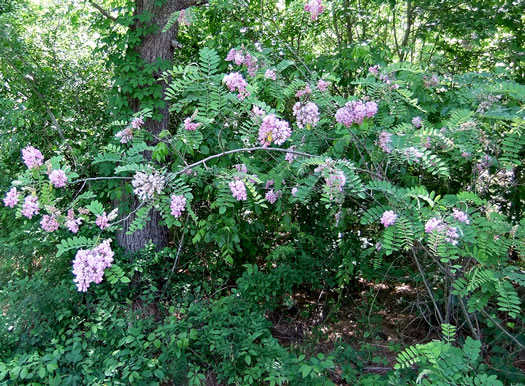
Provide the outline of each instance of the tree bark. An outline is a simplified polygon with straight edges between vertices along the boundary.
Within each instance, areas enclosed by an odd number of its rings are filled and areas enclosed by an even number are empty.
[[[138,22],[133,28],[158,25],[157,31],[144,37],[140,44],[135,48],[134,53],[138,53],[141,59],[146,63],[152,64],[159,60],[173,62],[174,48],[172,43],[178,35],[178,22],[168,32],[161,32],[173,12],[185,9],[194,5],[205,4],[204,0],[166,0],[160,5],[154,5],[159,3],[158,0],[136,0],[135,15],[139,15],[148,12],[154,16],[145,25]],[[123,222],[123,230],[117,233],[117,240],[126,252],[135,252],[143,248],[151,240],[159,250],[168,245],[168,229],[161,224],[161,217],[159,213],[153,210],[150,214],[150,219],[142,230],[138,230],[129,235],[125,235],[135,217],[133,216]],[[162,131],[168,129],[169,121],[169,108],[167,104],[157,111],[161,114],[161,120],[146,119],[144,128],[153,135],[157,135]],[[138,112],[140,108],[140,100],[132,100],[132,108]],[[137,198],[133,195],[131,211],[139,205]],[[161,82],[160,71],[153,74],[157,82]],[[167,85],[163,82],[163,98]]]

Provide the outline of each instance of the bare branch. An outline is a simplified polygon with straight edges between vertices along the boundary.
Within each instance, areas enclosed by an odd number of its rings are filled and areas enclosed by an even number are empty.
[[[93,1],[92,0],[88,0],[89,4],[98,11],[104,16],[109,19],[113,21],[116,21],[117,19],[99,5]]]

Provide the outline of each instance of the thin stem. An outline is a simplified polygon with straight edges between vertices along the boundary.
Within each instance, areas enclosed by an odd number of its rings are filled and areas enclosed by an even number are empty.
[[[286,149],[269,147],[253,147],[249,148],[242,148],[230,150],[210,156],[187,166],[173,174],[172,176],[175,177],[188,171],[199,165],[203,164],[213,159],[219,158],[226,155],[244,152],[261,151],[271,151],[294,154],[295,155],[311,158],[318,157],[318,155],[302,152],[290,149]],[[354,168],[355,170],[373,175],[382,178],[380,174],[372,172],[368,170],[359,168]]]
[[[524,345],[514,336],[509,332],[500,324],[485,311],[481,309],[482,314],[486,317],[498,328],[514,342],[521,350],[525,350],[525,345]]]
[[[133,177],[113,176],[110,176],[106,177],[92,177],[76,180],[72,182],[71,183],[71,184],[75,184],[77,183],[90,181],[109,180],[117,179],[122,180],[129,180],[133,179]]]
[[[413,249],[411,250],[413,258],[419,271],[424,284],[427,291],[431,299],[434,306],[435,312],[439,320],[440,324],[442,324],[444,319],[443,318],[437,304],[435,300],[430,286],[427,281],[425,277],[425,274],[421,266],[416,254]]]

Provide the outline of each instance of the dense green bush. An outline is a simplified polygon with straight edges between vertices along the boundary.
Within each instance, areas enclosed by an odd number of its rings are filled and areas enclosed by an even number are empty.
[[[6,193],[0,213],[0,310],[0,381],[4,384],[257,384],[326,385],[341,382],[366,385],[397,384],[509,385],[523,381],[518,356],[525,347],[522,310],[525,244],[523,164],[525,145],[523,130],[525,88],[521,83],[519,10],[513,2],[468,2],[449,9],[443,2],[383,2],[324,1],[319,17],[300,0],[267,5],[257,1],[210,1],[209,6],[180,9],[197,3],[163,0],[145,10],[141,1],[109,1],[94,5],[97,16],[76,3],[41,6],[0,1],[0,19],[7,27],[0,32],[0,81],[1,134],[0,186]],[[398,352],[396,365],[374,346],[383,333],[375,286],[409,283],[418,296],[411,308],[425,323],[426,338],[406,347],[388,341],[389,350]],[[328,327],[348,317],[348,307],[358,314],[352,337],[328,337]],[[310,330],[291,343],[278,335],[276,318],[290,324],[300,320]],[[148,40],[177,30],[165,57],[149,57]],[[405,300],[390,292],[401,310]],[[324,296],[322,317],[314,314]],[[93,27],[97,42],[87,37]],[[403,28],[394,24],[401,13]],[[29,28],[38,20],[46,27]]]

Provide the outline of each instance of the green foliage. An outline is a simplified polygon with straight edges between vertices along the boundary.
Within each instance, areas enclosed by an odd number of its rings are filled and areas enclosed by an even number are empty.
[[[452,325],[442,324],[443,334],[443,341],[434,341],[409,347],[400,353],[397,358],[396,369],[402,369],[417,365],[419,373],[416,382],[426,385],[448,385],[452,384],[463,385],[504,385],[496,376],[483,373],[486,367],[480,364],[481,342],[467,337],[462,347],[456,347],[451,344],[455,339],[456,328]]]

